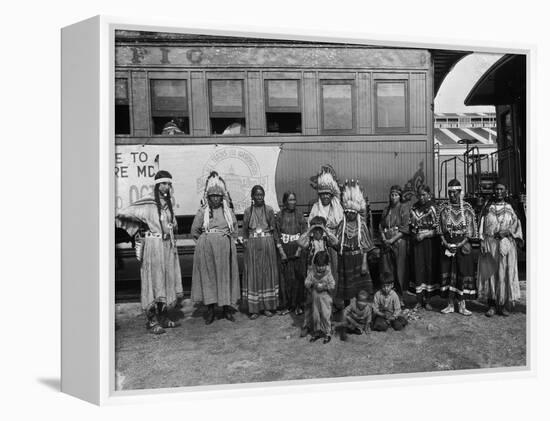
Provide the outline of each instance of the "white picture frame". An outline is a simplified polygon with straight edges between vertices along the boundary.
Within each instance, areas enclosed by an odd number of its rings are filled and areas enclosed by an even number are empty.
[[[533,376],[536,367],[533,359],[532,324],[535,303],[530,298],[534,288],[528,288],[527,327],[527,364],[525,368],[487,369],[407,375],[387,375],[338,379],[324,379],[286,382],[177,388],[116,392],[114,369],[114,221],[114,201],[115,181],[113,172],[114,164],[114,94],[111,83],[114,77],[114,30],[129,29],[171,32],[271,37],[308,40],[357,41],[372,45],[433,48],[526,54],[528,82],[527,90],[528,166],[530,154],[530,80],[534,47],[525,45],[510,47],[473,42],[467,45],[435,44],[429,40],[416,40],[371,36],[365,38],[351,34],[333,34],[329,37],[308,32],[289,34],[230,31],[211,28],[181,28],[177,23],[152,19],[146,22],[132,19],[98,16],[64,28],[62,32],[62,366],[61,391],[98,405],[203,398],[230,396],[250,396],[272,391],[287,393],[298,390],[311,392],[331,390],[337,383],[343,388],[349,387],[350,382],[360,382],[367,388],[381,385],[415,385],[428,379],[436,380],[445,377],[445,381],[461,381],[465,378],[492,379],[504,372],[506,378]],[[528,264],[527,279],[532,279]]]

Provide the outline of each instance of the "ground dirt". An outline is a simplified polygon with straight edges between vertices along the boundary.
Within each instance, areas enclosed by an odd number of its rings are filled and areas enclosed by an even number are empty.
[[[175,314],[182,325],[159,336],[148,333],[145,328],[145,320],[138,303],[116,304],[116,389],[120,390],[227,384],[385,374],[427,372],[500,367],[520,367],[526,365],[526,337],[525,282],[521,282],[522,300],[509,317],[495,316],[488,319],[484,314],[486,307],[481,303],[471,302],[467,305],[474,313],[469,318],[458,314],[443,315],[436,311],[420,311],[418,320],[412,320],[403,331],[373,332],[367,335],[350,335],[345,343],[335,335],[327,345],[319,341],[311,344],[307,338],[300,338],[300,328],[303,316],[286,315],[269,318],[262,316],[256,320],[249,320],[245,314],[237,313],[235,324],[222,318],[207,327],[199,309],[194,309],[188,301],[182,311]],[[431,302],[437,311],[445,306],[445,302],[438,298]],[[407,307],[414,305],[414,296],[406,296]]]

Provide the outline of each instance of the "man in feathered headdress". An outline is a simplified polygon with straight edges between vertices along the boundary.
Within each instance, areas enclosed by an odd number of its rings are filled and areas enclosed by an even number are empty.
[[[178,324],[168,318],[168,308],[180,303],[183,298],[181,271],[175,239],[175,234],[177,223],[173,209],[173,199],[171,195],[172,185],[172,177],[169,172],[160,169],[155,176],[154,196],[140,199],[118,213],[116,217],[116,227],[126,230],[131,237],[140,231],[136,240],[136,254],[141,263],[141,305],[147,316],[147,326],[153,334],[165,333],[165,328],[175,328]]]
[[[323,166],[317,177],[316,187],[319,199],[313,206],[309,214],[308,223],[316,216],[322,216],[327,222],[327,228],[334,233],[343,218],[343,209],[340,200],[341,191],[332,168],[328,166]]]
[[[344,211],[344,217],[337,231],[337,237],[339,242],[338,279],[336,294],[336,300],[348,305],[351,299],[356,296],[359,291],[365,290],[372,294],[373,286],[367,262],[367,254],[376,249],[370,232],[363,217],[366,207],[366,203],[358,181],[354,180],[346,181],[342,195],[342,203]]]
[[[321,171],[318,175],[315,185],[318,195],[318,201],[314,203],[308,217],[308,225],[311,225],[313,218],[320,216],[324,218],[326,222],[326,231],[334,236],[338,227],[343,219],[344,215],[343,209],[340,200],[340,196],[341,192],[333,169],[328,165],[321,167]],[[328,251],[330,259],[331,270],[337,285],[338,283],[338,259],[336,251],[331,247]]]
[[[240,292],[236,247],[234,241],[237,237],[237,220],[231,208],[229,195],[224,181],[214,170],[207,179],[204,194],[205,198],[204,203],[195,216],[190,232],[197,241],[194,254],[191,297],[195,303],[203,302],[208,308],[205,320],[206,324],[211,324],[215,318],[215,309],[216,305],[223,308],[223,315],[227,320],[234,321],[233,312],[236,307]]]

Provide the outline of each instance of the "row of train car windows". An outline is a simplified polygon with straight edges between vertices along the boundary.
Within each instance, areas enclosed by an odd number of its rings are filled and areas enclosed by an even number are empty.
[[[190,134],[189,110],[189,98],[186,79],[150,79],[152,130],[153,135],[183,135]],[[234,135],[245,134],[246,121],[245,116],[245,100],[243,80],[209,80],[208,95],[211,135]],[[265,80],[265,112],[267,133],[302,134],[302,100],[299,80]],[[355,86],[352,81],[338,80],[321,80],[321,127],[324,132],[353,132],[355,127]],[[376,104],[376,128],[382,131],[403,130],[407,129],[407,86],[406,81],[393,81],[377,81],[375,86]],[[117,77],[115,92],[115,134],[130,134],[130,99],[127,79]]]

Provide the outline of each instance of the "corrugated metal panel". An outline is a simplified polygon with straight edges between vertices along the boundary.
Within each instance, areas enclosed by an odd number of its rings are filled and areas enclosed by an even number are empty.
[[[370,73],[359,73],[358,78],[358,93],[365,93],[364,95],[360,94],[358,95],[359,99],[358,120],[358,128],[360,134],[368,134],[372,133],[371,107],[369,103],[371,96],[371,90]]]
[[[387,202],[388,190],[391,185],[398,184],[402,186],[411,179],[417,179],[416,182],[430,182],[426,173],[426,142],[355,142],[319,143],[314,145],[301,143],[285,144],[280,154],[276,172],[276,183],[277,195],[280,200],[285,190],[294,190],[298,197],[298,203],[303,211],[308,211],[310,206],[317,198],[316,192],[311,186],[310,178],[317,174],[322,164],[329,164],[333,166],[341,182],[347,178],[359,179],[365,190],[374,209],[382,209]]]
[[[304,72],[304,122],[304,134],[309,135],[313,135],[317,134],[318,126],[318,104],[316,80],[316,74],[313,72]]]
[[[207,134],[208,126],[208,122],[207,118],[208,114],[205,91],[206,92],[204,76],[204,72],[191,72],[191,94],[192,114],[193,134],[196,136],[203,136]]]
[[[426,74],[422,73],[412,73],[410,76],[410,125],[411,133],[418,134],[422,134],[426,133]]]
[[[146,72],[140,72],[134,71],[132,74],[132,81],[131,85],[132,89],[132,107],[131,107],[133,115],[133,133],[137,136],[145,136],[149,135],[149,107],[147,77]]]
[[[247,90],[248,96],[248,101],[247,101],[249,117],[250,121],[246,123],[249,129],[251,135],[260,135],[264,134],[265,118],[263,99],[263,95],[261,83],[260,72],[248,72]]]

